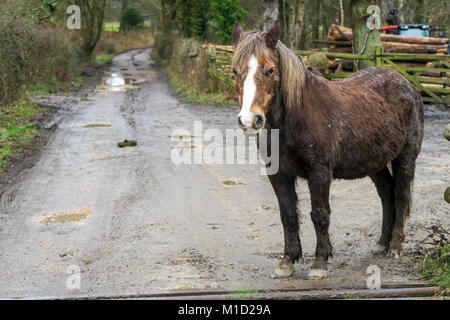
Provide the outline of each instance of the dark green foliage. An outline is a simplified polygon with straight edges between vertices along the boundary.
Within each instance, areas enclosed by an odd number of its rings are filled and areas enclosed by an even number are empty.
[[[196,0],[179,0],[174,2],[173,6],[174,10],[173,14],[175,17],[177,27],[181,31],[184,36],[189,37],[194,37],[194,36],[203,38],[205,36],[210,18],[210,1]]]
[[[21,98],[23,92],[31,85],[48,86],[72,79],[79,71],[82,66],[79,59],[79,48],[76,41],[72,38],[72,34],[62,29],[58,29],[48,25],[39,25],[14,14],[0,16],[0,105],[5,106]]]
[[[197,37],[205,39],[209,30],[211,30],[219,36],[222,42],[227,43],[231,43],[231,32],[235,21],[242,22],[244,18],[248,13],[242,7],[239,0],[213,0],[209,1],[199,0],[173,0],[169,2],[171,10],[170,15],[175,22],[177,28],[184,37]]]
[[[0,15],[0,100],[0,104],[11,102],[19,96],[22,90],[23,83],[29,79],[32,70],[32,63],[31,58],[33,45],[36,39],[35,34],[30,26],[22,19],[13,15],[8,16],[4,15]]]
[[[143,26],[145,19],[145,17],[143,13],[139,10],[133,7],[131,7],[126,9],[122,17],[121,18],[120,26],[122,31],[126,30],[135,29]]]
[[[244,17],[249,13],[243,9],[240,3],[240,0],[211,0],[211,7],[214,21],[217,29],[217,33],[221,38],[224,43],[230,43],[233,26],[236,21],[243,22]]]

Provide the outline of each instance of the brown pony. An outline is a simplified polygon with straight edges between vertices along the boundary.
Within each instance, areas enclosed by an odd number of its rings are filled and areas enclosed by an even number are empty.
[[[297,207],[296,178],[300,177],[307,180],[311,196],[311,216],[317,236],[316,257],[308,276],[314,279],[326,277],[328,257],[333,254],[328,232],[330,220],[329,191],[332,179],[356,179],[369,176],[375,184],[382,203],[383,213],[381,236],[377,245],[378,249],[397,259],[402,253],[402,245],[405,235],[405,223],[411,208],[411,187],[414,176],[416,159],[420,151],[423,137],[423,102],[413,85],[396,71],[382,68],[367,68],[342,81],[330,82],[313,69],[305,67],[301,58],[279,41],[279,21],[267,32],[253,31],[245,32],[237,22],[233,30],[233,41],[236,48],[232,65],[235,74],[241,109],[238,118],[239,125],[245,132],[256,134],[262,129],[279,129],[279,172],[269,178],[279,202],[285,244],[284,255],[275,272],[279,276],[291,276],[294,270],[294,264],[302,255]],[[387,165],[392,164],[392,175]]]

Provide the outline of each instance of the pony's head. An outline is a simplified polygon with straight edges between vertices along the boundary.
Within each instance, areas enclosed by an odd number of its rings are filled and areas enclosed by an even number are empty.
[[[241,111],[238,116],[239,126],[247,133],[252,134],[257,133],[264,127],[269,110],[278,94],[283,95],[283,103],[289,106],[299,101],[300,92],[304,82],[304,66],[300,58],[279,41],[280,31],[280,26],[277,20],[268,32],[254,31],[245,32],[240,24],[236,23],[233,29],[233,41],[235,49],[232,65],[235,76]]]

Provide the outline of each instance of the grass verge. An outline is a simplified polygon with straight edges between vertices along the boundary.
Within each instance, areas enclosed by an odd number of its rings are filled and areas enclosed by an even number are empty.
[[[169,68],[166,68],[167,75],[171,84],[174,88],[176,92],[182,96],[183,100],[189,103],[207,104],[216,105],[236,105],[236,102],[219,93],[210,94],[208,93],[203,93],[198,90],[193,86],[187,82],[177,77],[176,73],[172,72]]]
[[[38,115],[45,111],[29,100],[25,99],[10,106],[0,106],[0,175],[3,175],[3,170],[8,164],[9,160],[14,158],[17,153],[21,151],[24,147],[32,141],[37,132],[36,126],[34,121]]]
[[[428,253],[423,262],[423,274],[425,278],[429,279],[442,289],[441,294],[450,295],[450,244],[447,244],[438,249]]]
[[[96,56],[95,62],[96,60],[96,65],[99,66],[103,65],[111,61],[115,56],[114,54],[108,54],[104,55],[100,55]]]

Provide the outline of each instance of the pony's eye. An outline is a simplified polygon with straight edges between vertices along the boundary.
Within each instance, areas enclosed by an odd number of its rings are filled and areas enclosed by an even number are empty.
[[[235,76],[238,76],[238,74],[237,70],[233,68],[233,72]]]
[[[274,72],[274,68],[272,68],[268,70],[265,74],[265,76],[270,77]]]

